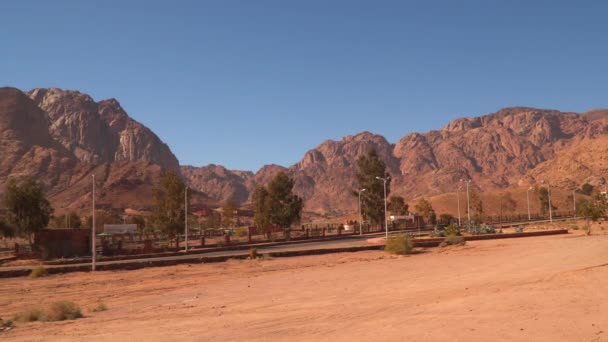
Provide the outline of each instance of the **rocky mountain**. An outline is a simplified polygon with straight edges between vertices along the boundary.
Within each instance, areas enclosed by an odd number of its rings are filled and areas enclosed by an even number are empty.
[[[216,164],[203,167],[181,166],[169,148],[149,129],[131,118],[114,98],[97,102],[85,94],[53,88],[32,90],[26,93],[14,88],[0,88],[0,192],[9,178],[32,175],[44,183],[56,208],[68,207],[73,210],[84,210],[89,207],[91,176],[95,172],[98,182],[100,206],[142,208],[152,205],[152,191],[164,169],[180,170],[190,187],[200,192],[207,203],[218,204],[232,198],[240,203],[248,203],[256,186],[268,183],[277,172],[284,171],[295,180],[295,191],[305,199],[305,211],[320,213],[352,212],[356,210],[357,198],[351,194],[357,187],[355,178],[357,158],[373,147],[386,163],[392,179],[392,193],[401,195],[408,199],[452,193],[460,186],[459,179],[472,179],[471,186],[482,192],[519,190],[544,181],[557,188],[570,189],[586,182],[596,185],[604,184],[608,178],[608,110],[593,110],[582,114],[521,107],[507,108],[484,116],[457,119],[440,129],[422,133],[410,133],[393,145],[380,135],[365,132],[336,141],[328,140],[305,153],[301,161],[291,166],[268,165],[255,172],[230,170]]]
[[[460,179],[471,179],[473,187],[482,192],[486,191],[516,189],[538,183],[543,180],[559,187],[567,188],[587,182],[598,186],[608,179],[608,110],[596,110],[581,114],[514,106],[485,116],[457,119],[440,129],[424,133],[410,133],[394,144],[390,144],[384,137],[367,132],[345,137],[339,141],[326,141],[306,153],[301,161],[287,168],[276,167],[264,167],[254,175],[249,174],[245,177],[223,177],[236,180],[231,186],[223,183],[222,187],[238,187],[238,199],[243,200],[249,196],[256,184],[265,184],[278,170],[283,170],[296,180],[295,191],[305,199],[305,209],[316,213],[347,212],[356,210],[356,199],[351,192],[358,187],[355,183],[356,160],[370,148],[376,149],[386,163],[392,178],[392,193],[402,195],[407,199],[453,192],[460,186]],[[212,184],[194,183],[191,177],[185,174],[193,187],[211,194],[219,201],[226,199]],[[213,175],[213,168],[205,167],[200,169]],[[222,169],[222,174],[232,174],[230,170]],[[190,167],[190,173],[198,169]]]
[[[127,206],[146,206],[150,204],[152,189],[164,169],[180,170],[177,159],[170,150],[151,130],[129,117],[117,100],[112,99],[96,102],[89,96],[76,91],[67,91],[55,88],[45,89],[35,89],[27,93],[14,88],[0,88],[0,187],[1,191],[9,178],[30,175],[44,182],[52,202],[59,211],[64,206],[76,211],[90,206],[91,174],[96,173],[100,205],[119,208]]]

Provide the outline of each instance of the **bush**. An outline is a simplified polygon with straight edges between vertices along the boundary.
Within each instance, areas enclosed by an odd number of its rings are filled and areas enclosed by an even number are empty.
[[[10,320],[4,320],[0,318],[0,332],[4,330],[7,330],[13,327],[14,325],[12,321]]]
[[[89,309],[90,312],[97,312],[106,311],[108,309],[105,303],[101,302],[97,304],[98,305]]]
[[[38,277],[42,277],[46,275],[46,270],[42,265],[38,266],[31,270],[30,277],[36,278]]]
[[[519,225],[515,228],[515,232],[517,233],[521,233],[524,232],[524,227],[523,225]]]
[[[253,247],[249,249],[249,258],[252,259],[257,259],[258,255],[257,248]]]
[[[441,245],[438,246],[443,247],[451,245],[464,245],[466,242],[464,238],[465,237],[452,235],[451,236],[447,236],[440,244]]]
[[[445,235],[446,236],[460,236],[461,234],[460,229],[455,225],[449,224],[451,225],[446,226],[445,231],[444,229]]]
[[[70,301],[65,300],[61,301],[53,302],[46,311],[44,317],[46,321],[56,321],[69,320],[73,319],[82,318],[83,316],[78,305]]]
[[[64,300],[51,303],[49,307],[44,311],[39,308],[32,308],[16,314],[13,319],[20,322],[47,321],[58,321],[75,319],[83,317],[79,307],[74,302]]]
[[[236,231],[235,235],[238,237],[247,237],[248,235],[248,229],[246,228],[237,228]]]
[[[18,313],[14,315],[13,320],[19,322],[25,322],[42,321],[44,316],[42,310],[38,308],[31,308]]]
[[[392,254],[403,255],[412,253],[413,249],[413,242],[410,236],[406,234],[402,234],[404,235],[399,235],[391,237],[386,241],[385,251]]]

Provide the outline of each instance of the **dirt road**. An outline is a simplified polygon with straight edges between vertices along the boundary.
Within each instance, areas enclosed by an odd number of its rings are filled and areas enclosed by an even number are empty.
[[[0,339],[23,341],[35,340],[138,341],[206,340],[263,341],[273,340],[306,341],[473,341],[486,340],[571,341],[608,341],[608,235],[571,235],[469,242],[466,246],[424,250],[415,255],[396,257],[379,252],[362,252],[257,261],[248,260],[206,265],[185,265],[129,271],[113,271],[56,275],[36,279],[24,278],[0,279],[0,317],[6,318],[25,308],[63,299],[73,300],[81,306],[86,317],[80,320],[49,323],[18,323],[16,329],[0,334]],[[107,304],[109,311],[90,314],[86,309],[101,301]]]

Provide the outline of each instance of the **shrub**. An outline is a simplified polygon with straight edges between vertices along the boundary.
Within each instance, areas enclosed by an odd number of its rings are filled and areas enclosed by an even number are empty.
[[[413,242],[410,236],[406,234],[401,234],[403,235],[399,235],[391,237],[386,241],[385,249],[388,253],[400,255],[410,254],[413,250]]]
[[[83,317],[79,307],[74,302],[64,300],[51,303],[49,307],[44,311],[39,308],[32,308],[18,313],[14,316],[13,320],[20,322],[47,321],[58,321],[75,319]]]
[[[433,237],[441,237],[445,236],[445,231],[440,229],[438,226],[436,226],[433,228],[433,232],[430,235]]]
[[[466,242],[464,238],[465,237],[452,235],[451,236],[447,236],[440,244],[441,245],[438,246],[443,247],[451,245],[464,245]]]
[[[108,309],[105,303],[101,302],[97,304],[98,305],[89,309],[90,312],[97,312],[106,311]]]
[[[8,330],[8,329],[13,327],[14,325],[12,321],[10,320],[4,320],[0,318],[0,332],[4,330]]]
[[[515,228],[515,232],[517,233],[521,233],[524,232],[524,227],[523,225],[519,225]]]
[[[460,229],[455,225],[449,224],[451,225],[446,226],[445,231],[444,229],[445,235],[446,236],[460,236],[461,234]]]
[[[38,277],[42,277],[46,275],[46,270],[42,265],[38,266],[31,270],[30,277],[36,278]]]
[[[38,308],[32,308],[25,310],[14,315],[13,320],[19,322],[25,322],[42,321],[44,316],[42,310]]]
[[[63,300],[61,301],[57,301],[52,303],[46,311],[44,317],[46,321],[56,321],[69,320],[73,319],[82,318],[83,316],[78,305],[70,301]]]
[[[257,248],[253,247],[249,249],[249,258],[252,259],[257,259],[258,255]]]
[[[236,231],[235,235],[238,237],[247,237],[248,235],[248,229],[246,228],[237,228]]]

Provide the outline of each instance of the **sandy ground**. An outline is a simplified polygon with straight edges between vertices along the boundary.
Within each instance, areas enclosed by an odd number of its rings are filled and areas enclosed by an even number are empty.
[[[25,308],[63,299],[73,300],[81,306],[86,317],[80,320],[48,323],[18,323],[15,329],[0,334],[0,340],[31,341],[67,340],[88,341],[104,340],[123,341],[222,340],[245,341],[493,341],[500,340],[553,341],[608,341],[608,235],[584,236],[579,231],[568,235],[470,242],[466,246],[424,250],[411,256],[390,256],[376,251],[254,261],[250,260],[204,265],[186,265],[138,270],[56,275],[36,279],[26,278],[0,279],[0,317],[6,318]],[[109,311],[90,313],[87,309],[101,301],[107,304]]]

